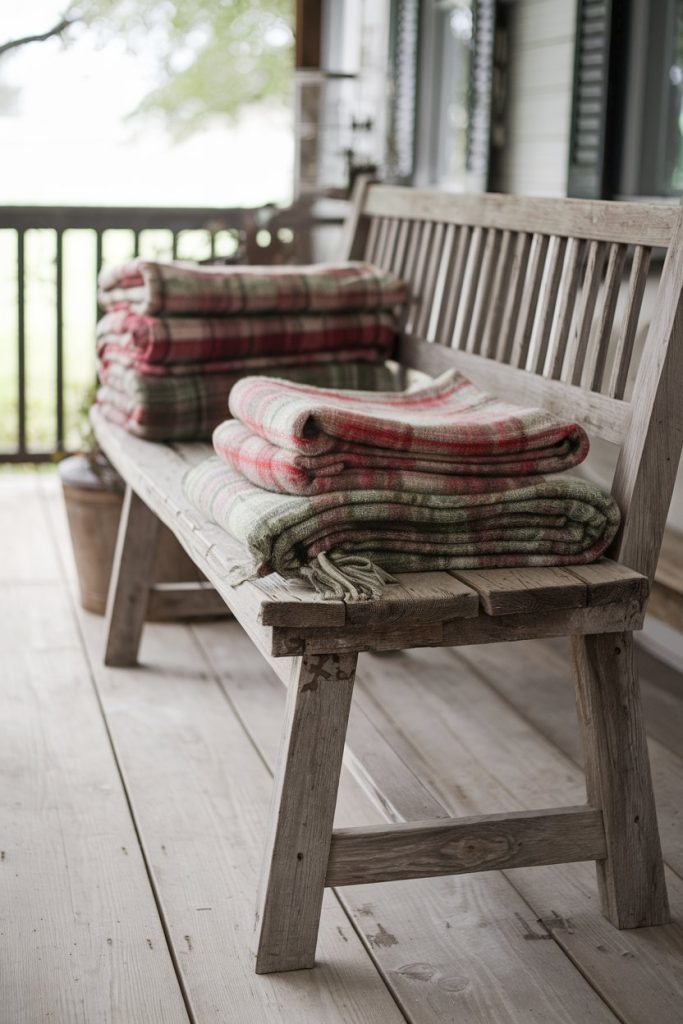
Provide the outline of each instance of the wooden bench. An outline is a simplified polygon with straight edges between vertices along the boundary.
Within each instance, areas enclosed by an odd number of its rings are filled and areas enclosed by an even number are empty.
[[[302,583],[271,577],[233,587],[228,582],[231,565],[244,554],[235,541],[189,506],[180,486],[186,468],[209,453],[208,445],[158,445],[137,440],[93,415],[98,440],[128,485],[109,600],[106,663],[116,666],[135,663],[149,593],[149,572],[159,520],[169,526],[278,675],[290,686],[257,914],[256,971],[265,972],[312,967],[324,886],[586,860],[596,860],[602,910],[619,929],[664,923],[669,916],[631,634],[641,627],[683,439],[680,391],[683,374],[683,250],[679,210],[627,204],[440,194],[360,182],[345,226],[343,257],[366,258],[409,279],[413,294],[397,356],[405,367],[435,374],[455,364],[477,383],[513,400],[536,403],[583,423],[592,432],[622,446],[612,490],[623,512],[622,526],[610,558],[582,567],[405,574],[378,600],[360,605],[322,600]],[[470,644],[565,635],[573,637],[579,713],[586,755],[588,804],[453,820],[397,757],[351,699],[357,658],[361,651]],[[333,815],[346,736],[350,764],[385,809],[388,825],[333,830]],[[658,305],[630,398],[624,397],[652,248],[665,248]],[[615,326],[615,310],[625,270],[629,281],[620,321]]]

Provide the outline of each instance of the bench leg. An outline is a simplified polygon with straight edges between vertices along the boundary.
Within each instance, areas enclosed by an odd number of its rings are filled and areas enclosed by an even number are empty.
[[[357,660],[357,654],[308,655],[294,659],[288,696],[256,917],[256,973],[266,973],[313,967],[336,801]]]
[[[603,913],[619,929],[668,923],[670,919],[644,724],[642,715],[632,633],[576,636],[572,638],[577,677],[577,703],[584,744],[588,800],[591,805],[602,810],[608,854],[606,860],[597,862],[598,883]]]
[[[107,602],[106,623],[107,640],[104,660],[106,665],[120,667],[136,665],[138,652],[151,584],[151,575],[157,548],[160,522],[156,516],[131,488],[127,487],[121,517]]]

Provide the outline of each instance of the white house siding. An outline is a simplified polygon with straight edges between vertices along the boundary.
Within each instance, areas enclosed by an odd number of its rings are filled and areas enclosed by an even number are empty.
[[[514,0],[510,6],[509,84],[505,144],[500,173],[500,186],[504,191],[528,195],[565,196],[566,190],[574,53],[576,0]]]

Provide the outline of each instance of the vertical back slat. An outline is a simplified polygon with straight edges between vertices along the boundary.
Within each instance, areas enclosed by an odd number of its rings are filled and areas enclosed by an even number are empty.
[[[478,226],[473,228],[471,242],[467,256],[465,274],[453,340],[453,347],[464,349],[469,337],[484,251],[486,236],[485,230]]]
[[[525,367],[537,312],[537,304],[545,267],[545,263],[549,240],[548,235],[534,234],[531,247],[529,262],[512,352],[511,359],[512,365],[523,368]]]
[[[566,238],[559,236],[551,236],[546,271],[542,286],[542,293],[540,297],[540,308],[537,320],[535,339],[534,370],[537,374],[542,374],[544,369],[547,355],[552,327],[555,319],[557,308],[557,298],[563,269],[566,246]]]
[[[597,334],[588,354],[588,358],[582,379],[585,380],[585,385],[592,390],[599,390],[601,384],[611,340],[615,312],[622,279],[627,246],[613,242],[609,247],[609,254]]]
[[[415,294],[419,296],[420,309],[424,303],[424,291],[428,265],[430,248],[434,227],[433,222],[425,222],[422,227],[414,270],[411,276]]]
[[[406,220],[402,220],[399,225],[395,251],[391,264],[390,269],[399,276],[403,275],[407,251],[410,232],[410,222]]]
[[[141,232],[138,228],[133,231],[133,258],[139,257],[140,253],[140,240]]]
[[[618,337],[607,392],[608,396],[623,399],[645,288],[650,264],[651,247],[637,246],[634,251],[627,302],[627,306],[623,324]]]
[[[489,310],[494,278],[501,242],[501,233],[493,228],[487,231],[478,283],[471,327],[467,341],[467,350],[476,353],[480,353],[483,339],[484,331]]]
[[[518,233],[515,239],[514,252],[500,326],[500,331],[496,349],[495,358],[502,362],[507,363],[511,361],[514,342],[518,322],[531,243],[531,236],[526,233]]]
[[[605,243],[593,240],[589,243],[587,261],[583,280],[575,330],[571,335],[562,376],[568,383],[580,385],[582,372],[593,320],[595,307],[601,282],[601,276],[606,256],[607,247]]]
[[[445,224],[439,256],[435,280],[435,288],[431,304],[430,317],[426,330],[428,339],[433,340],[438,340],[439,327],[447,298],[447,292],[453,283],[450,276],[457,240],[457,228],[454,223]]]
[[[399,227],[399,221],[395,218],[391,218],[388,223],[387,237],[385,243],[385,251],[383,255],[383,267],[388,270],[393,270],[393,263],[395,258],[397,238]]]
[[[402,276],[413,285],[414,274],[418,253],[423,224],[418,221],[410,221],[409,234],[407,246],[406,257],[404,263]]]
[[[382,218],[380,223],[377,241],[377,251],[373,261],[379,266],[385,269],[387,257],[387,248],[389,229],[389,218]]]
[[[365,259],[369,262],[374,262],[376,257],[378,236],[379,232],[379,217],[371,217],[369,225],[365,249]]]
[[[466,226],[456,228],[446,273],[444,294],[436,330],[435,340],[440,344],[450,346],[452,341],[463,282],[467,255],[471,239],[472,229]]]
[[[56,419],[56,450],[61,451],[64,447],[64,377],[63,340],[63,236],[62,230],[56,230],[56,247],[55,256],[56,266],[55,289],[55,303],[56,389],[55,401]]]
[[[585,246],[582,240],[574,238],[569,238],[567,244],[564,266],[564,272],[560,285],[558,301],[558,311],[554,335],[551,345],[550,376],[555,379],[559,379],[561,374],[566,352],[567,343],[573,319]]]
[[[411,222],[407,252],[402,276],[410,285],[410,298],[405,317],[405,330],[413,332],[417,311],[422,298],[416,287],[416,277],[418,271],[422,240],[424,233],[425,223],[418,221]]]
[[[509,285],[511,256],[512,257],[514,235],[510,230],[504,230],[500,240],[500,246],[493,279],[480,349],[480,355],[487,357],[495,356],[499,341],[499,333],[503,315],[505,299]]]
[[[423,299],[416,325],[416,332],[419,337],[426,339],[432,317],[433,306],[443,249],[445,232],[443,223],[437,223],[434,227],[428,249],[426,271],[421,284],[421,291],[423,295]]]

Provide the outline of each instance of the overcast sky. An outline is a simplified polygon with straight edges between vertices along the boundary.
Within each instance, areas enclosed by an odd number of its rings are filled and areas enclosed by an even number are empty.
[[[99,50],[87,31],[66,49],[56,39],[27,46],[10,59],[2,59],[2,83],[20,87],[16,110],[0,116],[0,149],[3,155],[0,182],[0,204],[169,205],[225,206],[249,205],[290,199],[293,152],[289,114],[250,112],[237,127],[218,126],[176,146],[165,131],[146,122],[125,122],[125,115],[138,103],[152,83],[150,65],[126,53],[123,42],[114,42]],[[53,0],[26,0],[19,4],[4,2],[0,26],[0,40],[47,29],[57,21],[63,6]]]

